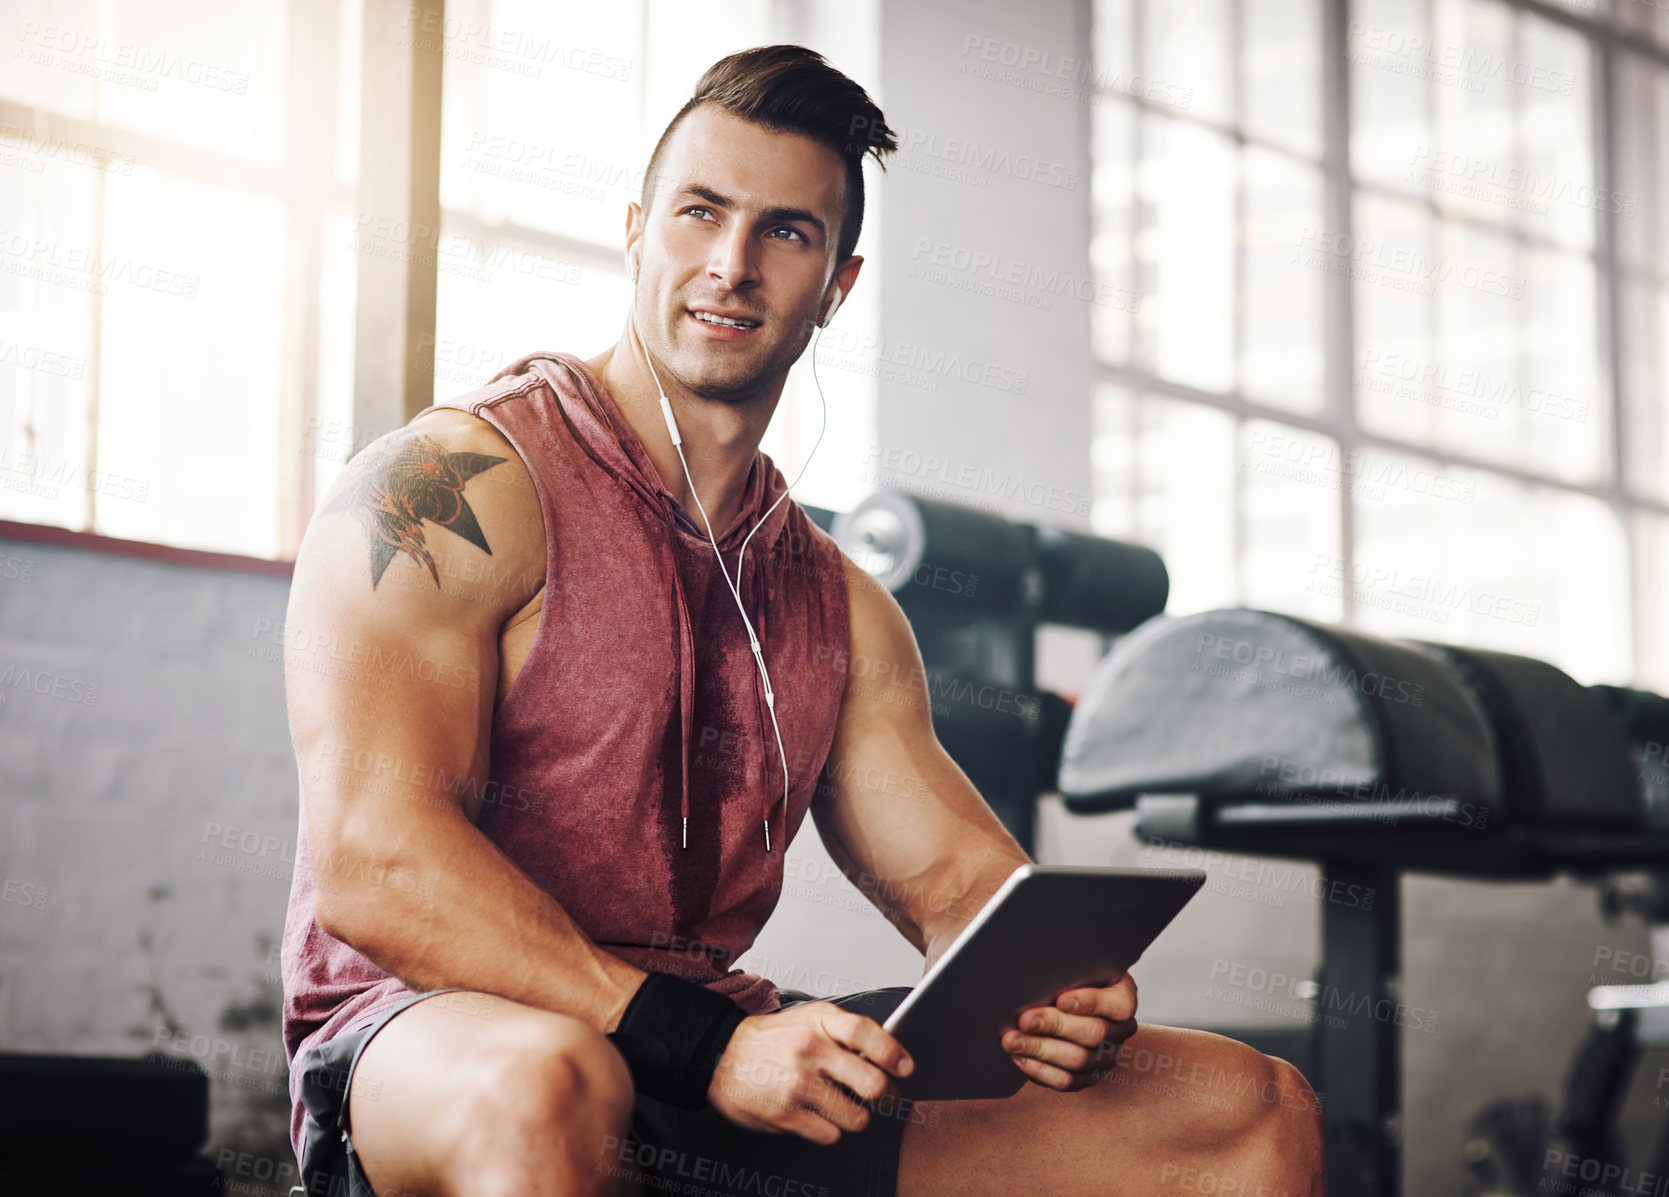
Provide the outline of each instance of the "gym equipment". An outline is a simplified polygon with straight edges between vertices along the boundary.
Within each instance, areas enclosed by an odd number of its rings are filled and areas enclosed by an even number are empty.
[[[116,1192],[144,1197],[206,1197],[223,1191],[220,1169],[198,1153],[208,1134],[208,1078],[195,1061],[163,1057],[142,1060],[98,1057],[0,1054],[0,1193],[71,1193]]]
[[[1373,637],[1271,612],[1238,609],[1150,620],[1123,639],[1103,661],[1070,718],[1058,782],[1066,806],[1080,814],[1134,807],[1138,837],[1237,852],[1317,860],[1331,894],[1362,885],[1390,898],[1371,905],[1323,902],[1321,996],[1341,996],[1370,1016],[1316,1020],[1311,1081],[1325,1095],[1329,1193],[1393,1197],[1399,1187],[1399,1019],[1376,1014],[1400,1011],[1400,876],[1406,870],[1472,877],[1543,878],[1566,871],[1591,879],[1623,869],[1662,867],[1669,858],[1669,821],[1655,791],[1634,770],[1654,749],[1617,714],[1617,695],[1580,685],[1551,665],[1513,654]]]
[[[1669,1178],[1669,1121],[1645,1166],[1632,1167],[1616,1123],[1643,1052],[1669,1046],[1669,869],[1665,870],[1603,878],[1598,897],[1609,922],[1627,912],[1643,918],[1651,930],[1651,954],[1613,962],[1619,978],[1637,977],[1647,983],[1599,986],[1589,993],[1590,1031],[1570,1064],[1559,1109],[1553,1110],[1540,1096],[1492,1102],[1473,1119],[1465,1153],[1481,1193],[1496,1197],[1529,1197],[1570,1183],[1559,1167],[1547,1167],[1572,1158],[1599,1175],[1581,1184],[1597,1197],[1637,1190],[1644,1177]],[[1628,734],[1630,759],[1646,803],[1648,824],[1669,825],[1669,698],[1610,685],[1591,689],[1603,700]]]
[[[1034,851],[1037,797],[1052,790],[1071,704],[1061,696],[1038,690],[1035,681],[1035,639],[1039,623],[1059,624],[1108,634],[1124,632],[1164,609],[1169,577],[1158,554],[1144,547],[1023,522],[886,488],[842,514],[806,508],[855,562],[887,586],[911,621],[926,667],[925,698],[931,702],[936,735],[1029,855]]]

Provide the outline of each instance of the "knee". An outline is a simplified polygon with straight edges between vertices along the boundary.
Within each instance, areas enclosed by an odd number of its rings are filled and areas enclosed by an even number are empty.
[[[618,1138],[629,1122],[634,1094],[625,1061],[600,1032],[570,1019],[564,1019],[510,1036],[482,1061],[467,1096],[478,1130],[476,1145],[495,1165],[525,1176],[523,1168],[545,1172],[561,1159],[571,1166],[587,1167],[596,1162],[610,1137]]]
[[[1320,1176],[1323,1158],[1320,1101],[1304,1075],[1287,1061],[1266,1055],[1243,1045],[1237,1045],[1235,1069],[1242,1081],[1229,1115],[1229,1138],[1257,1156],[1284,1161],[1295,1176]]]

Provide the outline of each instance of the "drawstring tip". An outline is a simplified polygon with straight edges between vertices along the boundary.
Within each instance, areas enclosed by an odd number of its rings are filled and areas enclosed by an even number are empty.
[[[682,838],[681,847],[687,849],[687,833],[688,821],[687,816],[682,818]]]
[[[769,823],[768,818],[764,820],[764,828],[765,844],[767,853],[771,853],[771,847],[769,829]]]

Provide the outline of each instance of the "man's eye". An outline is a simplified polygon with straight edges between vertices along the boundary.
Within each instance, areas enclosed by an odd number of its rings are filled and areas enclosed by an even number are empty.
[[[780,233],[785,233],[790,235],[803,241],[806,240],[805,235],[798,230],[788,226],[780,226],[772,230],[772,235]]]
[[[687,208],[683,210],[684,214],[699,214],[705,217],[711,214],[709,208],[703,206],[695,205]]]

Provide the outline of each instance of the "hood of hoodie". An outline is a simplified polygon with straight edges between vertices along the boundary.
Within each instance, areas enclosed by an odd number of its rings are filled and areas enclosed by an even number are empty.
[[[533,372],[544,378],[574,439],[594,462],[661,514],[668,531],[664,563],[674,579],[680,679],[681,741],[682,749],[681,820],[688,821],[690,805],[690,763],[694,731],[695,647],[687,601],[671,537],[683,536],[712,554],[714,543],[666,487],[651,456],[603,384],[578,356],[557,352],[535,352],[515,361],[495,375],[492,381]],[[790,501],[776,502],[788,489],[786,480],[767,455],[756,448],[736,520],[716,538],[721,562],[736,587],[761,645],[767,642],[767,609],[777,590],[769,568],[772,552],[788,518]],[[772,808],[781,805],[780,819],[787,820],[781,764],[771,767],[776,748],[763,681],[757,668],[753,670],[755,705],[764,760],[760,812],[766,845],[785,840],[770,837]],[[578,386],[555,386],[555,371],[564,371]],[[736,552],[746,545],[738,572]]]

